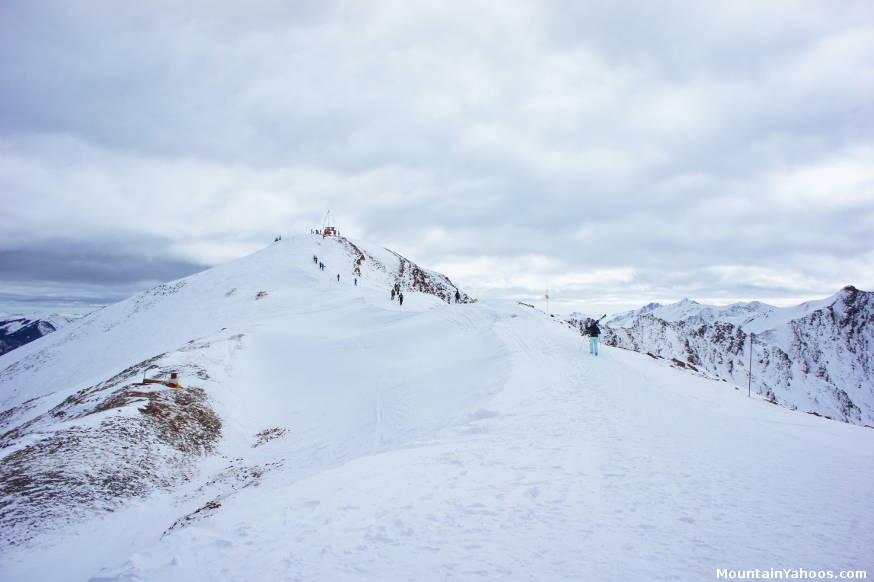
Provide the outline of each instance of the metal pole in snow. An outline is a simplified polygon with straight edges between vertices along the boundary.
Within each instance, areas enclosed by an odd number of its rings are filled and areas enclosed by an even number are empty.
[[[751,397],[751,381],[752,363],[753,341],[753,334],[751,331],[750,336],[750,352],[748,372],[748,398]]]

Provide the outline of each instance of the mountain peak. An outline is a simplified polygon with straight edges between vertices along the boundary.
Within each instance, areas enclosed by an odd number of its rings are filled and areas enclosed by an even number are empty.
[[[856,296],[860,293],[859,289],[852,285],[846,285],[836,294],[836,298],[841,298],[845,300],[855,300]]]

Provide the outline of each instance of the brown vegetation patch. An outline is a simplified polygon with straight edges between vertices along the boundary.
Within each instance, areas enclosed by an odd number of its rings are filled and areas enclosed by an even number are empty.
[[[158,488],[166,488],[190,478],[196,457],[212,453],[221,433],[222,421],[209,405],[206,392],[200,387],[153,390],[129,382],[117,388],[111,383],[130,379],[155,366],[158,356],[126,369],[109,380],[77,392],[46,413],[29,420],[2,435],[0,442],[9,447],[16,445],[25,436],[39,439],[13,451],[2,459],[0,480],[0,541],[9,544],[21,543],[48,529],[53,529],[101,511],[111,511],[122,505],[125,499],[144,496]],[[158,374],[167,373],[159,367]]]
[[[219,501],[211,500],[196,510],[176,520],[163,534],[165,536],[175,529],[184,527],[209,516],[219,509],[222,505]]]
[[[253,449],[270,441],[283,436],[287,433],[287,429],[278,427],[273,427],[275,428],[266,429],[256,434],[257,440],[255,444],[253,444]]]
[[[679,360],[675,358],[672,358],[671,361],[674,366],[680,368],[689,370],[697,373],[699,370],[695,366],[690,363]]]

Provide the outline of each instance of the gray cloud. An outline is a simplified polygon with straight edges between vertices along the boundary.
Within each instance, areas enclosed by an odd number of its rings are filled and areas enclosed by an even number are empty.
[[[140,240],[138,245],[120,244],[116,241],[106,240],[98,244],[79,241],[49,240],[40,242],[39,246],[0,250],[0,280],[13,281],[44,281],[64,283],[84,283],[110,286],[148,281],[164,281],[183,277],[204,269],[206,266],[174,258],[165,254],[154,255],[155,245]]]
[[[175,258],[167,250],[167,240],[137,238],[132,240],[119,237],[106,236],[97,240],[51,239],[24,241],[17,247],[0,249],[0,301],[8,308],[20,309],[24,306],[56,305],[58,309],[105,305],[122,299],[138,291],[165,281],[177,279],[205,269],[208,266]]]
[[[278,233],[306,232],[330,207],[346,233],[397,248],[426,265],[444,268],[477,293],[536,298],[547,285],[569,305],[633,303],[689,296],[780,301],[832,292],[847,283],[874,288],[871,242],[874,225],[874,9],[869,2],[740,2],[694,5],[684,2],[415,3],[284,2],[261,0],[242,8],[189,2],[124,4],[105,2],[7,2],[0,6],[0,191],[6,217],[0,229],[0,275],[31,283],[61,281],[125,290],[141,282],[177,277],[252,251]]]

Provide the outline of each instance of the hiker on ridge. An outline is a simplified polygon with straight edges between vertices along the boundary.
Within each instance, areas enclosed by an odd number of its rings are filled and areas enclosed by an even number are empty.
[[[399,293],[398,296],[400,305],[401,305],[402,307],[404,298],[403,293]]]
[[[590,354],[598,356],[599,338],[601,331],[597,320],[591,320],[591,322],[587,328],[586,332],[590,337]]]

